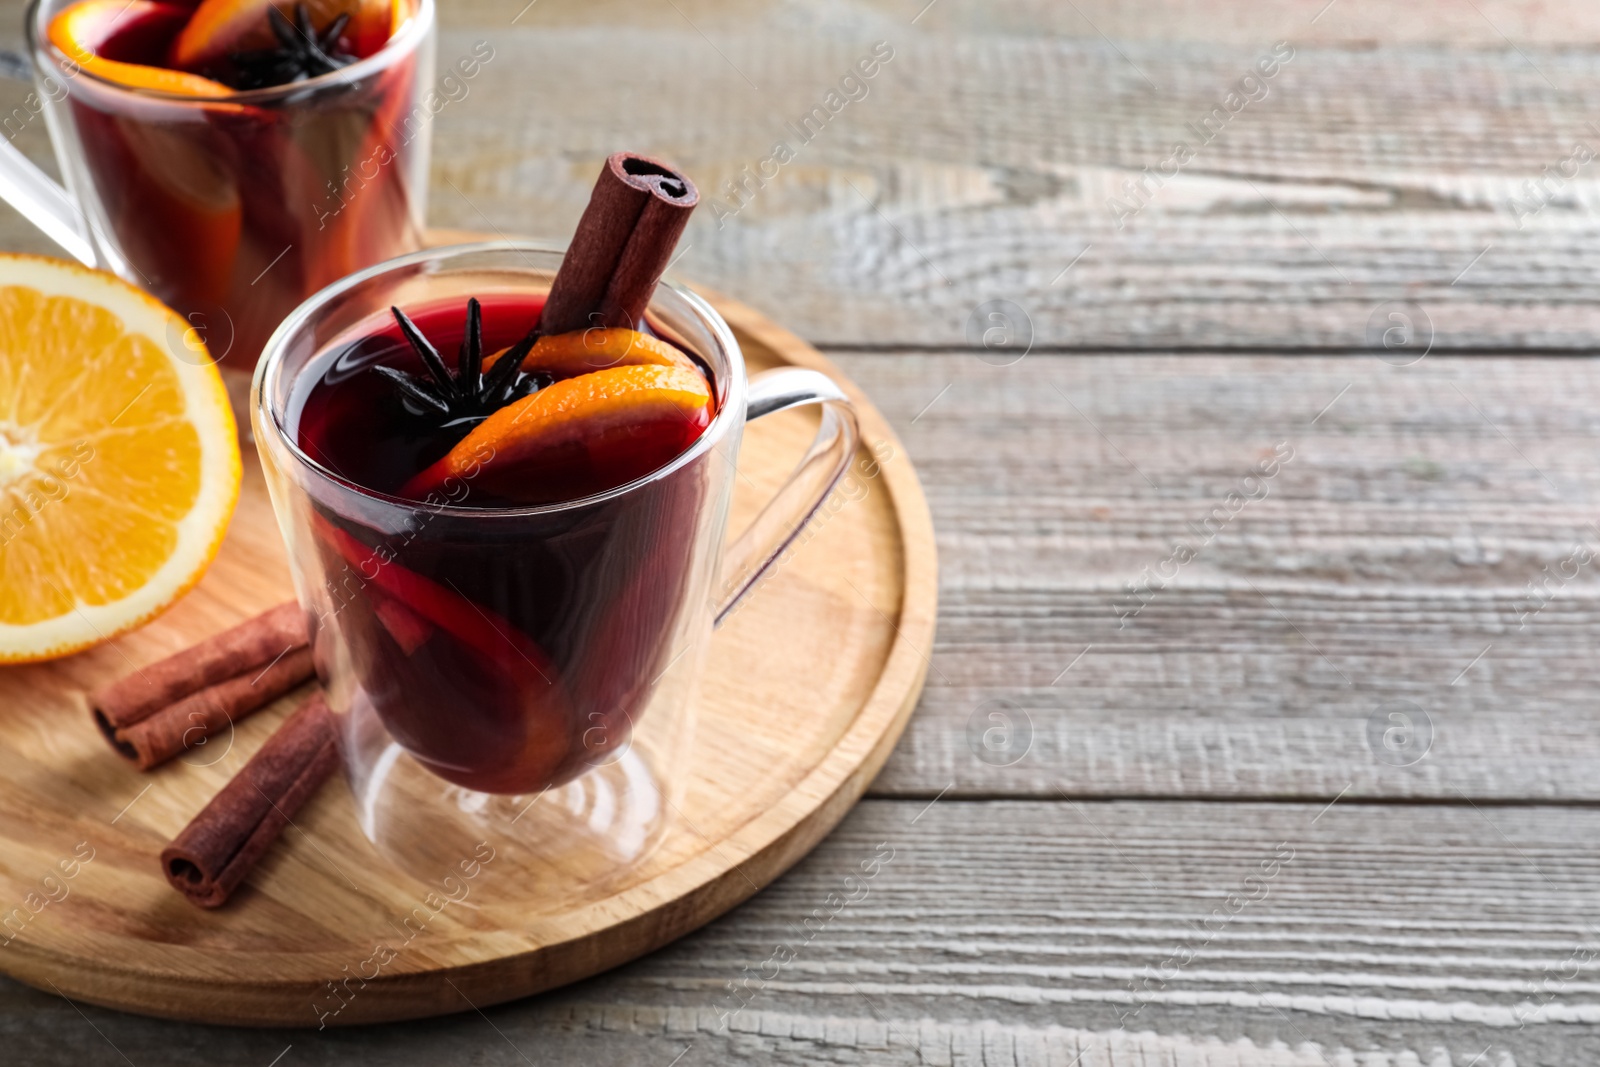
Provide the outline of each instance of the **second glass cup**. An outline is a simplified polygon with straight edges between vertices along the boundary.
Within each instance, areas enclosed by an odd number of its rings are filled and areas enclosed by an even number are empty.
[[[313,619],[314,647],[331,708],[344,714],[344,753],[367,835],[402,864],[425,867],[447,839],[468,840],[490,822],[541,838],[542,849],[590,854],[600,868],[640,858],[657,838],[681,781],[693,689],[710,629],[797,534],[848,465],[858,443],[854,414],[839,387],[816,371],[781,368],[748,381],[738,344],[720,316],[694,294],[663,282],[646,313],[649,327],[700,362],[712,384],[717,412],[697,440],[663,468],[604,493],[533,507],[466,507],[469,471],[429,503],[387,495],[348,477],[324,445],[325,425],[308,413],[306,398],[316,383],[351,374],[391,350],[372,343],[390,308],[460,307],[475,296],[488,307],[539,307],[562,257],[557,248],[502,242],[416,253],[352,276],[318,293],[291,315],[270,340],[258,368],[251,403],[255,433],[301,602]],[[745,420],[802,403],[825,406],[816,443],[748,531],[723,551],[724,532]]]
[[[51,39],[48,28],[77,0],[34,0],[26,18],[37,87],[66,186],[63,191],[13,149],[0,152],[0,194],[76,256],[144,288],[184,316],[222,366],[250,370],[271,331],[302,299],[343,276],[423,245],[431,124],[440,99],[433,86],[435,0],[397,0],[394,34],[377,52],[335,72],[304,81],[214,96],[179,95],[99,77]],[[111,17],[138,18],[130,3],[113,7]],[[185,338],[173,338],[174,347],[185,343],[200,359],[206,351]]]

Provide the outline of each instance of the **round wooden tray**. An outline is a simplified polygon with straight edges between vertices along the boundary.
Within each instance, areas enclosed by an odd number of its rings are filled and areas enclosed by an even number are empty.
[[[584,978],[658,948],[737,905],[796,862],[839,822],[879,770],[909,717],[924,680],[935,624],[936,560],[931,523],[917,478],[887,422],[823,355],[747,307],[713,295],[711,299],[734,328],[753,372],[784,363],[819,369],[842,383],[859,407],[864,441],[850,493],[837,493],[793,557],[715,634],[699,699],[690,784],[661,846],[623,881],[543,907],[537,876],[517,881],[519,857],[497,854],[495,887],[434,907],[461,892],[407,876],[386,865],[361,834],[349,791],[336,780],[313,799],[225,908],[203,912],[186,903],[161,877],[157,854],[273,730],[299,695],[244,721],[202,755],[141,775],[112,754],[87,713],[83,692],[291,596],[282,547],[257,462],[247,453],[243,495],[220,556],[198,588],[157,621],[114,643],[53,663],[0,669],[0,968],[24,982],[97,1004],[176,1019],[254,1025],[338,1025],[429,1016],[510,1000]],[[747,430],[730,529],[739,530],[786,475],[814,433],[816,415],[802,410],[761,419]]]

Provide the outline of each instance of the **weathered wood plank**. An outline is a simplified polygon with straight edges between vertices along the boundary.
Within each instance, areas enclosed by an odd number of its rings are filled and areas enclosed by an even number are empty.
[[[438,225],[566,237],[602,157],[622,144],[671,155],[697,176],[707,193],[678,269],[771,312],[812,340],[835,344],[967,345],[971,314],[987,299],[1011,299],[1029,315],[1035,344],[1078,348],[1199,346],[1348,347],[1381,335],[1388,301],[1420,304],[1437,346],[1591,348],[1599,335],[1600,177],[1572,153],[1600,149],[1590,118],[1600,94],[1600,55],[1572,43],[1595,40],[1593,12],[1565,15],[1523,3],[1404,16],[1379,48],[1378,8],[1342,0],[1313,25],[1317,3],[1222,18],[1207,4],[1174,21],[1168,7],[1013,5],[983,33],[970,28],[989,14],[946,1],[917,21],[888,0],[801,18],[780,5],[742,3],[658,9],[639,24],[635,7],[552,8],[479,5],[450,18],[439,49],[442,70],[482,38],[497,55],[436,118],[432,220]],[[882,39],[895,55],[813,138],[792,129]],[[1214,136],[1196,132],[1279,39],[1296,52],[1236,115],[1221,113]],[[10,210],[0,211],[0,245],[46,251],[49,246]],[[1165,163],[1180,140],[1195,152],[1177,175],[1132,193],[1124,186]],[[23,117],[15,140],[37,158],[47,155],[41,122]],[[752,177],[781,140],[795,155],[763,186]],[[0,85],[0,117],[24,103],[24,87]],[[1147,205],[1120,223],[1112,200]],[[1574,177],[1543,178],[1566,164]]]
[[[54,996],[0,982],[0,1010],[9,1054],[30,1065],[120,1061],[112,1046],[135,1064],[267,1063],[292,1044],[283,1064],[471,1062],[488,1065],[577,1061],[661,1066],[694,1063],[1061,1064],[1130,1065],[1495,1065],[1590,1062],[1600,1051],[1600,987],[1589,959],[1600,946],[1587,919],[1600,886],[1600,813],[1585,808],[1159,803],[975,803],[869,800],[791,874],[734,913],[663,952],[558,995],[419,1024],[337,1033],[190,1028],[84,1007],[83,1014]]]
[[[1594,505],[1600,497],[1600,364],[1591,359],[1434,358],[1400,369],[1367,357],[1034,357],[1000,368],[967,354],[838,355],[839,360],[893,422],[921,475],[934,516],[941,559],[940,627],[922,705],[875,788],[878,795],[1033,795],[1332,797],[1348,787],[1351,796],[1596,799],[1600,741],[1592,727],[1600,601]],[[1431,745],[1384,749],[1394,710],[1431,725]],[[1293,452],[1272,478],[1251,474],[1279,446]],[[1229,515],[1228,493],[1254,494]],[[1195,552],[1188,564],[1174,558],[1179,543]]]
[[[1260,44],[1206,47],[1072,37],[943,34],[876,20],[774,31],[762,29],[527,28],[505,31],[504,50],[518,61],[487,68],[467,100],[440,120],[434,219],[442,224],[566,234],[598,158],[617,144],[637,144],[683,161],[708,192],[679,269],[777,313],[810,339],[833,344],[968,344],[967,321],[984,300],[1008,298],[1028,313],[1035,344],[1070,347],[1253,346],[1361,346],[1388,301],[1419,303],[1439,347],[1591,347],[1597,334],[1595,174],[1585,162],[1538,193],[1527,182],[1600,144],[1585,118],[1600,90],[1600,69],[1590,51],[1549,48],[1449,51],[1419,45],[1366,49],[1307,45],[1211,138],[1195,131],[1281,34],[1262,26]],[[897,50],[860,100],[847,106],[805,142],[793,126],[878,39]],[[1162,166],[1181,140],[1195,154],[1176,176],[1129,193],[1144,169]],[[649,83],[674,90],[617,92],[615,68],[649,70]],[[511,125],[493,100],[533,101],[526,118]],[[443,55],[464,49],[474,30],[445,36]],[[790,163],[768,163],[779,141],[795,154]]]
[[[451,0],[442,10],[442,25],[458,29],[495,29],[511,23],[549,28],[624,24],[632,28],[682,30],[688,20],[705,30],[744,27],[784,15],[789,28],[803,30],[841,23],[875,21],[886,26],[915,19],[921,29],[968,35],[1035,35],[1095,37],[1098,31],[1117,41],[1175,41],[1210,44],[1256,44],[1271,27],[1304,25],[1308,41],[1370,46],[1376,42],[1505,47],[1505,43],[1573,45],[1600,42],[1600,12],[1584,6],[1551,4],[1544,0],[1475,0],[1474,4],[1418,4],[1397,8],[1387,0],[1340,0],[1330,7],[1325,0],[1252,0],[1247,5],[1230,0],[1075,0],[1071,5],[1044,0],[994,0],[981,4],[918,0],[858,0],[799,18],[767,0],[676,0],[669,6],[626,0],[543,0],[527,11],[499,0]]]

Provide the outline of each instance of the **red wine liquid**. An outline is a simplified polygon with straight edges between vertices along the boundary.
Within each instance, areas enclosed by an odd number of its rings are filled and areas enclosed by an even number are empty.
[[[493,793],[529,793],[563,782],[614,756],[645,709],[656,684],[705,615],[706,604],[691,601],[696,561],[702,559],[709,459],[703,455],[607,501],[533,515],[465,489],[457,503],[476,512],[384,503],[358,493],[313,499],[309,521],[327,609],[317,625],[334,630],[359,686],[395,739],[428,768],[456,784]],[[442,425],[404,402],[394,385],[373,369],[379,363],[424,373],[397,330],[375,321],[372,333],[321,354],[301,373],[284,428],[307,456],[349,483],[390,495],[466,437],[472,422]],[[540,298],[491,294],[482,299],[485,354],[514,343],[538,317]],[[464,300],[405,309],[452,367],[465,328]],[[597,471],[584,496],[633,480],[629,471]],[[516,391],[528,394],[548,383],[539,374],[522,374]]]

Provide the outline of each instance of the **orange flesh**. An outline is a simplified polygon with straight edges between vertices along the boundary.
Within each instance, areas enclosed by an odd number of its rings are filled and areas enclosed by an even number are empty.
[[[5,256],[0,257],[0,662],[48,658],[99,642],[147,619],[193,585],[215,554],[239,490],[240,464],[233,420],[221,380],[199,339],[183,335],[182,350],[174,343],[185,323],[150,297],[105,274],[42,258]]]

